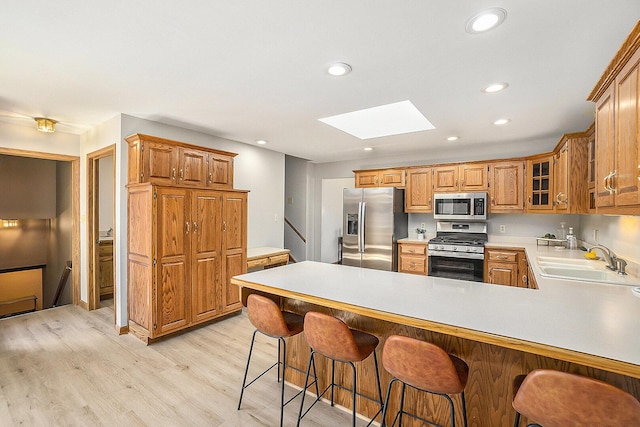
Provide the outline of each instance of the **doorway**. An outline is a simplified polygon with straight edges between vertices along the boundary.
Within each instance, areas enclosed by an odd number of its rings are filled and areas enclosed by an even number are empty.
[[[80,296],[80,235],[79,226],[80,222],[79,181],[80,159],[76,156],[72,156],[0,147],[0,155],[40,160],[53,161],[57,164],[55,173],[57,185],[55,190],[56,194],[56,214],[49,220],[45,221],[46,234],[37,234],[43,220],[36,219],[16,222],[25,224],[10,232],[20,244],[27,244],[30,236],[41,236],[36,246],[41,249],[46,246],[46,266],[42,275],[43,285],[41,303],[44,309],[56,304],[53,297],[60,285],[61,276],[67,269],[67,261],[71,260],[70,283],[66,283],[67,292],[62,296],[62,300],[75,305],[83,305]],[[14,252],[24,255],[25,249],[17,250],[12,245]],[[14,177],[7,180],[15,183]],[[16,175],[15,179],[24,179]],[[42,240],[47,242],[44,246]],[[26,252],[31,253],[27,248]]]
[[[100,150],[87,154],[87,161],[88,174],[87,183],[88,194],[87,201],[88,205],[87,210],[88,216],[87,220],[89,264],[89,286],[88,305],[89,310],[97,309],[103,306],[111,306],[114,311],[114,324],[116,309],[115,260],[117,247],[114,243],[116,234],[115,225],[115,145],[111,145]]]

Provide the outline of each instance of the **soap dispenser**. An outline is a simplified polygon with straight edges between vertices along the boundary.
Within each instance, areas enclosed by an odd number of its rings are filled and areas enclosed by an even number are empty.
[[[567,248],[570,249],[576,249],[577,247],[577,239],[573,232],[573,227],[569,227],[568,231],[567,240]]]

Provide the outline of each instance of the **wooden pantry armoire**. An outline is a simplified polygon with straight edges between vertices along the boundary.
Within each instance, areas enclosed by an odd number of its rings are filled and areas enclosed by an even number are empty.
[[[141,134],[134,134],[124,139],[128,142],[128,303],[129,331],[147,343],[156,338],[241,310],[240,289],[229,282],[231,277],[246,272],[247,220],[247,191],[233,189],[233,159],[236,154]]]

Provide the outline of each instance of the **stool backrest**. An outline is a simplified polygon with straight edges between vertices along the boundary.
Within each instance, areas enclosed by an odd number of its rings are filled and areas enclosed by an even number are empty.
[[[432,392],[453,394],[463,392],[466,381],[466,377],[462,380],[453,362],[447,353],[439,346],[420,340],[404,336],[392,335],[385,342],[383,350],[383,366],[391,374],[405,383],[420,389]]]
[[[361,360],[360,351],[353,335],[349,328],[342,320],[326,314],[311,311],[306,314],[304,320],[304,332],[308,345],[314,350],[330,358],[343,361],[350,361]]]
[[[534,422],[547,427],[590,426],[640,426],[640,402],[630,394],[607,383],[583,376],[553,370],[539,369],[528,374],[517,392],[512,404],[514,409]]]
[[[278,338],[278,337],[287,337],[290,333],[282,313],[277,304],[272,300],[263,296],[255,294],[250,294],[247,299],[247,313],[250,321],[256,329],[267,335]]]

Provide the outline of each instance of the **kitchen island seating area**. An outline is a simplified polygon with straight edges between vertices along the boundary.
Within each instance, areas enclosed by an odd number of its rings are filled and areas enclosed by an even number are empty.
[[[392,335],[386,340],[383,350],[383,366],[393,377],[388,386],[386,396],[382,418],[382,427],[387,426],[386,420],[393,383],[401,382],[400,406],[390,426],[395,426],[397,420],[402,427],[402,417],[406,414],[427,424],[433,424],[417,414],[412,414],[404,411],[405,394],[407,385],[417,390],[441,396],[448,401],[450,409],[450,426],[455,427],[455,413],[453,401],[448,394],[461,394],[463,425],[467,427],[466,405],[464,393],[469,371],[468,365],[458,357],[448,354],[440,347],[424,341],[400,335]]]
[[[517,411],[514,427],[519,427],[520,415],[524,415],[539,425],[546,427],[597,426],[635,426],[640,425],[640,402],[628,393],[607,383],[579,375],[547,369],[539,369],[531,372],[527,375],[517,377],[514,381],[514,388],[515,396],[512,403],[513,408]]]
[[[287,366],[286,361],[286,343],[285,338],[292,337],[299,334],[303,331],[303,317],[290,312],[283,312],[274,301],[264,296],[253,294],[246,299],[247,315],[250,321],[255,328],[252,338],[238,404],[238,410],[240,410],[245,389],[275,367],[278,367],[278,380],[281,384],[280,409],[280,426],[283,426],[284,407],[303,392],[301,390],[285,402],[285,370]],[[277,361],[247,384],[247,380],[255,339],[258,332],[278,340]],[[314,379],[313,383],[316,387],[316,394],[318,394],[316,371],[314,366]]]
[[[375,352],[380,340],[374,335],[354,329],[349,328],[342,320],[327,314],[311,311],[304,316],[304,332],[305,338],[311,350],[305,380],[307,385],[311,368],[315,361],[315,355],[319,354],[331,360],[331,381],[308,408],[304,411],[304,402],[307,386],[303,387],[304,392],[301,399],[297,425],[299,426],[302,419],[321,398],[330,390],[331,406],[334,406],[334,388],[350,390],[343,385],[335,382],[335,367],[336,361],[349,365],[352,373],[351,393],[352,397],[352,426],[356,427],[357,411],[356,395],[378,403],[380,408],[366,425],[370,425],[383,410],[383,398],[377,357]],[[377,399],[357,392],[357,371],[354,363],[362,362],[372,354],[375,371],[378,395]]]

